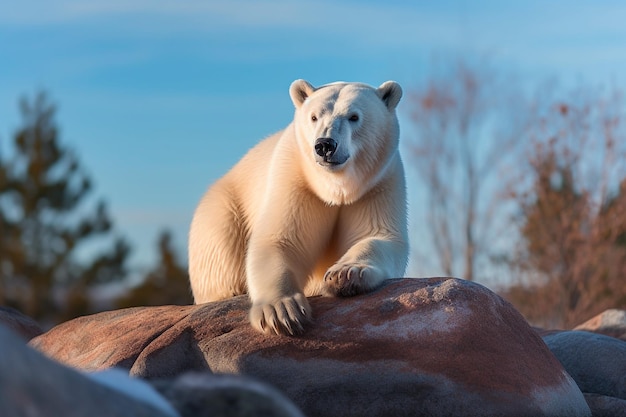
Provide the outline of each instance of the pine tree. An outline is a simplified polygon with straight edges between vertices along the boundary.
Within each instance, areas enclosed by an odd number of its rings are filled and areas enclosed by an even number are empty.
[[[12,159],[0,158],[0,226],[2,230],[0,241],[0,303],[14,307],[43,322],[54,322],[90,312],[90,304],[87,292],[93,285],[123,279],[126,274],[125,262],[130,250],[124,239],[112,237],[112,225],[105,203],[101,200],[90,206],[88,198],[92,190],[92,182],[73,151],[61,143],[55,117],[56,107],[49,103],[46,93],[40,93],[31,101],[22,98],[20,107],[23,123],[14,136]],[[90,256],[85,248],[98,240],[113,244],[110,248]]]
[[[178,305],[187,305],[193,303],[189,283],[187,268],[181,264],[173,247],[171,233],[164,229],[158,239],[158,247],[159,257],[158,264],[146,274],[141,284],[131,290],[128,294],[117,301],[116,306],[122,308],[135,306]]]

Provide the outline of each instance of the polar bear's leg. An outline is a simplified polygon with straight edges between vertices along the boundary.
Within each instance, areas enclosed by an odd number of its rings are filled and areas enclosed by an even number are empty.
[[[330,239],[337,214],[337,209],[328,206],[311,195],[304,193],[282,203],[276,201],[268,207],[267,214],[259,217],[263,220],[254,227],[250,239],[246,262],[248,290],[252,301],[250,319],[253,326],[262,332],[293,335],[302,333],[304,325],[312,319],[311,308],[304,294],[304,288],[307,283],[308,278],[321,254],[326,248]]]
[[[303,293],[304,284],[301,278],[307,275],[302,266],[296,263],[279,243],[263,242],[257,242],[252,243],[248,256],[248,284],[252,305],[250,312],[250,321],[254,327],[263,332],[282,334],[300,334],[303,330],[303,326],[311,320],[312,316],[310,305]]]
[[[348,296],[373,290],[385,279],[403,277],[408,261],[408,235],[405,185],[400,159],[390,169],[396,169],[395,175],[390,175],[373,190],[356,203],[342,208],[339,220],[338,243],[343,254],[339,260],[328,269],[324,277],[326,294]]]

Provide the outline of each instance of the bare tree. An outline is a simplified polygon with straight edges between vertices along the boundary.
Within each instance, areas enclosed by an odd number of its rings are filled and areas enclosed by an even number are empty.
[[[531,145],[525,175],[530,182],[520,189],[519,183],[515,185],[516,191],[512,193],[521,208],[520,227],[522,240],[513,262],[523,274],[524,279],[508,290],[507,295],[530,321],[552,327],[570,327],[610,307],[626,307],[626,287],[623,280],[626,275],[626,153],[625,108],[621,93],[614,90],[599,94],[589,89],[581,89],[561,100],[545,100],[544,106],[538,106],[535,121],[529,131]]]
[[[425,249],[434,252],[442,272],[450,276],[459,276],[474,281],[480,261],[482,271],[487,270],[492,255],[506,244],[507,210],[511,210],[501,197],[506,183],[500,179],[511,170],[525,126],[523,96],[510,76],[504,76],[484,61],[473,63],[460,61],[452,65],[446,65],[409,93],[412,130],[407,139],[410,155],[406,164],[417,173],[424,187],[424,205],[417,208],[422,211],[433,247]]]

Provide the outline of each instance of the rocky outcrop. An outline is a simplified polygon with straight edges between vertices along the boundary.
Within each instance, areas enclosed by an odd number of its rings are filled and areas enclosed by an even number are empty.
[[[621,340],[626,341],[626,311],[617,309],[609,309],[576,327],[574,330],[580,330],[594,332],[621,339]]]
[[[374,293],[343,299],[315,297],[310,299],[316,320],[303,337],[265,336],[253,330],[247,321],[248,299],[243,297],[197,306],[175,306],[136,308],[103,313],[67,322],[32,340],[33,346],[59,361],[81,369],[95,370],[118,366],[128,369],[132,375],[148,378],[170,377],[191,370],[197,370],[253,376],[278,388],[296,403],[308,416],[356,415],[435,416],[587,416],[591,414],[579,389],[538,335],[512,306],[482,286],[462,280],[436,278],[392,280]]]
[[[32,319],[16,310],[5,306],[0,306],[0,325],[3,325],[27,341],[43,333],[43,331],[40,325]]]

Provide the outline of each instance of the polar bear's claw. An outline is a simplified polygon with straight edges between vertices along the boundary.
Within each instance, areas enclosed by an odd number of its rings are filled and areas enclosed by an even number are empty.
[[[379,285],[382,280],[382,275],[378,269],[364,264],[334,264],[326,273],[324,277],[325,284],[325,294],[332,296],[340,296],[347,297],[352,296],[370,291]]]
[[[311,315],[311,311],[310,306],[307,300],[303,295],[298,293],[292,296],[284,297],[272,303],[254,303],[250,311],[250,320],[252,325],[258,330],[267,334],[278,334],[294,336],[303,334],[305,325],[309,323]]]

